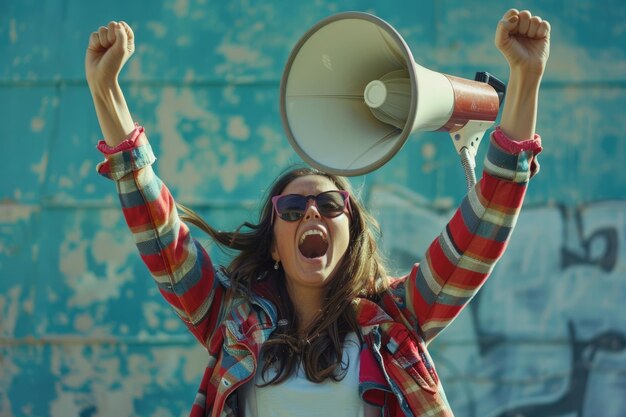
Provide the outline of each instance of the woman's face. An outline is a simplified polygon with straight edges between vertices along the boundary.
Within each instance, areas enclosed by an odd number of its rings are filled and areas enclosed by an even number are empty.
[[[311,199],[305,213],[301,219],[292,222],[286,221],[275,215],[273,229],[275,238],[272,253],[273,260],[279,260],[285,272],[288,286],[310,287],[319,289],[325,286],[335,274],[336,270],[348,247],[350,219],[346,209],[343,214],[333,218],[326,218],[321,215]],[[297,178],[287,185],[281,195],[298,194],[306,196],[311,195],[315,196],[323,192],[331,190],[337,190],[337,186],[325,176],[309,175]]]

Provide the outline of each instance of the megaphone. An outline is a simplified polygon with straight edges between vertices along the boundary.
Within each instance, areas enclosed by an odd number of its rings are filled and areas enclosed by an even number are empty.
[[[495,122],[504,92],[504,84],[485,72],[482,80],[470,80],[443,74],[423,67],[416,63],[407,44],[395,29],[385,21],[371,14],[359,12],[347,12],[330,16],[309,29],[292,50],[282,77],[280,91],[281,118],[290,144],[305,162],[323,171],[344,176],[362,175],[377,169],[390,160],[401,148],[411,133],[418,131],[448,131],[452,137],[458,152],[467,159],[472,166],[477,147],[484,133]]]

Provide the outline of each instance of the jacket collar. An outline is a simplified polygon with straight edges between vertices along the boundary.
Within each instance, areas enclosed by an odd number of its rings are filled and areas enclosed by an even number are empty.
[[[261,280],[256,283],[253,291],[247,293],[251,303],[256,305],[262,309],[267,315],[271,322],[273,328],[275,329],[278,315],[276,306],[268,300],[268,296],[272,291],[273,287],[269,281],[270,280]],[[222,286],[229,289],[232,287],[231,280],[221,268],[216,270],[216,274],[219,281]]]

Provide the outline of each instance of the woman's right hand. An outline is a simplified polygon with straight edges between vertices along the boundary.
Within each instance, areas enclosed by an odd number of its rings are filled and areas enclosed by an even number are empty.
[[[111,21],[107,26],[101,26],[97,31],[92,33],[90,36],[85,58],[85,68],[87,81],[91,89],[100,86],[109,86],[113,83],[117,83],[118,75],[126,62],[134,52],[135,48],[134,43],[134,35],[132,30],[128,24],[122,21],[118,22]]]

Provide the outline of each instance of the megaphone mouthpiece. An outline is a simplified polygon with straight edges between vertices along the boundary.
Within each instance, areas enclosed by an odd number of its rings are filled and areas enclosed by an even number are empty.
[[[372,109],[376,109],[382,106],[385,102],[387,98],[387,88],[384,82],[380,80],[374,80],[367,84],[364,93],[364,99],[367,105]]]
[[[386,74],[378,80],[374,80],[367,84],[364,93],[364,98],[365,102],[369,107],[373,115],[380,121],[394,126],[401,129],[405,128],[411,104],[411,84],[409,75],[406,70],[398,70]]]

